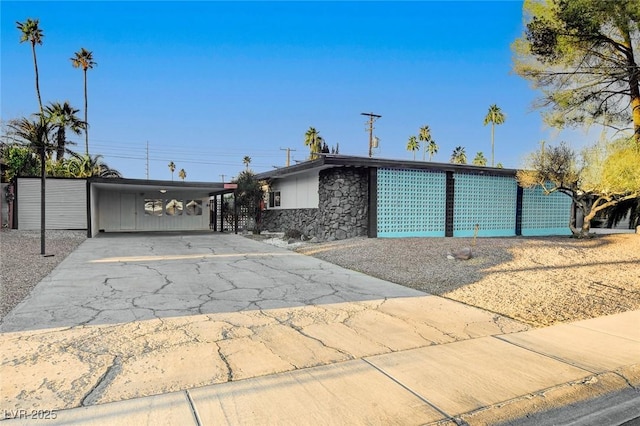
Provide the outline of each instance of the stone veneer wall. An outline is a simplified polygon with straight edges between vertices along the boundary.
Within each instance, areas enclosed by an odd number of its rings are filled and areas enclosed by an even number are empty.
[[[300,230],[305,236],[312,237],[316,235],[318,208],[306,208],[304,209],[270,209],[266,211],[263,217],[263,223],[262,228],[269,231],[276,232],[285,232],[289,230]]]
[[[324,241],[339,240],[368,235],[368,168],[333,168],[320,171],[319,178],[319,206],[316,235],[318,239]]]
[[[263,230],[285,232],[292,229],[300,230],[306,237],[315,237],[320,241],[330,241],[368,235],[368,170],[357,168],[333,168],[320,171],[319,178],[319,209],[271,209],[266,211],[263,220]]]

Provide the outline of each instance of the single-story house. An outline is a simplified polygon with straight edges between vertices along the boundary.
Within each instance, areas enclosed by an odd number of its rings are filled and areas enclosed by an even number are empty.
[[[87,230],[87,236],[92,237],[101,232],[168,231],[223,229],[221,206],[223,194],[234,192],[233,186],[223,183],[148,180],[116,178],[100,178],[78,179],[48,177],[45,182],[45,229],[66,229]],[[13,227],[22,230],[36,230],[41,228],[41,178],[17,178],[13,188],[15,199],[12,211]]]
[[[358,236],[379,237],[424,237],[515,236],[570,235],[568,226],[573,210],[571,198],[561,193],[544,194],[540,188],[526,189],[519,186],[516,180],[516,170],[445,163],[394,160],[326,154],[316,159],[259,174],[255,177],[268,182],[267,210],[263,216],[263,229],[275,231],[298,230],[308,236],[323,240],[344,239]]]

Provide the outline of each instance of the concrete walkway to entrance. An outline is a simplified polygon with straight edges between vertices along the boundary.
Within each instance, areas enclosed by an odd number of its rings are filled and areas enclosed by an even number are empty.
[[[471,424],[513,419],[529,413],[593,397],[633,391],[640,386],[640,311],[536,330],[494,314],[337,267],[323,261],[234,235],[208,234],[119,234],[87,240],[34,289],[30,296],[5,317],[1,326],[0,407],[5,418],[57,417],[52,423],[99,424],[418,424],[463,419]]]

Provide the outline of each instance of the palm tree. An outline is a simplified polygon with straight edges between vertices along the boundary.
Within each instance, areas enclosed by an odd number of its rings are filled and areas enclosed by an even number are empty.
[[[106,163],[102,162],[102,155],[97,155],[93,157],[89,155],[82,155],[74,153],[71,159],[67,163],[68,175],[78,178],[86,178],[96,176],[96,177],[111,178],[121,178],[122,176],[120,172],[115,169],[110,168]]]
[[[457,146],[454,150],[451,156],[450,161],[451,163],[458,164],[467,164],[467,159],[466,155],[465,148],[461,146]]]
[[[438,152],[438,147],[436,143],[432,138],[430,129],[428,125],[426,125],[420,128],[418,137],[419,141],[423,142],[423,161],[425,161],[426,152],[429,151],[429,161],[431,161],[433,155]]]
[[[488,112],[484,120],[484,125],[491,123],[491,166],[494,167],[494,131],[495,125],[500,125],[505,122],[506,118],[499,107],[495,103],[489,107]]]
[[[179,172],[179,176],[182,180],[183,181],[185,180],[187,175],[184,169],[181,169]]]
[[[487,162],[487,160],[483,153],[484,152],[478,152],[472,162],[474,165],[481,166],[486,166]]]
[[[415,161],[416,157],[416,153],[420,148],[420,144],[417,139],[416,136],[410,136],[408,140],[407,147],[407,151],[412,151],[413,153],[413,160]]]
[[[70,59],[74,68],[82,68],[84,76],[84,120],[87,125],[87,129],[85,129],[85,154],[89,155],[88,138],[88,111],[87,88],[87,70],[92,69],[97,63],[93,60],[93,56],[92,52],[85,49],[86,48],[81,48],[79,52],[75,52],[75,56]]]
[[[41,119],[37,120],[32,120],[25,118],[20,118],[22,119],[11,120],[8,124],[12,136],[17,138],[20,143],[25,146],[34,153],[42,154],[41,159],[44,157],[44,153],[51,148],[48,144],[46,135],[50,132],[51,128],[49,123]]]
[[[20,44],[27,41],[31,43],[35,74],[35,82],[36,90],[39,106],[40,114],[44,114],[39,85],[39,75],[35,48],[36,44],[42,45],[42,40],[44,37],[43,31],[39,27],[39,20],[37,19],[33,20],[29,18],[24,22],[16,22],[17,27],[21,32]]]
[[[66,144],[76,144],[66,140],[66,130],[67,128],[77,135],[81,134],[83,129],[86,127],[86,123],[80,120],[75,114],[80,111],[71,106],[67,100],[62,104],[53,101],[49,106],[45,107],[45,120],[47,120],[55,133],[56,161],[61,162],[66,152]]]
[[[24,22],[16,22],[18,28],[21,32],[20,44],[28,40],[31,44],[34,64],[35,76],[35,83],[40,115],[40,131],[38,136],[42,136],[40,153],[41,173],[41,238],[41,255],[45,255],[46,211],[46,175],[45,152],[45,145],[47,145],[47,138],[48,130],[44,121],[44,114],[39,85],[39,76],[35,46],[37,44],[42,44],[42,40],[44,36],[42,31],[39,27],[39,20],[33,20],[29,18]]]
[[[251,157],[249,156],[244,156],[243,161],[244,164],[246,168],[246,170],[249,170],[249,165],[251,162]]]
[[[175,170],[176,167],[174,162],[172,160],[168,165],[168,166],[171,172],[172,178],[172,182],[174,179],[173,174]]]
[[[310,127],[305,134],[304,144],[310,148],[310,159],[318,158],[322,148],[322,144],[324,141],[322,137],[320,136],[318,131],[314,128]]]

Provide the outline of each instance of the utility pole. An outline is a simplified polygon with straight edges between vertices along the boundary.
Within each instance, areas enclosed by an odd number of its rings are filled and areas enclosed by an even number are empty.
[[[224,183],[225,179],[225,174],[220,174],[219,177],[220,175],[222,179],[222,183]]]
[[[369,127],[365,130],[368,130],[369,134],[369,155],[370,159],[372,157],[373,143],[374,139],[373,138],[373,129],[374,129],[373,125],[374,121],[381,117],[381,115],[379,115],[372,113],[361,113],[361,115],[368,116],[369,120],[365,123]]]
[[[283,150],[287,152],[286,163],[286,167],[289,167],[290,165],[290,151],[296,151],[296,149],[292,149],[287,147],[288,148],[280,148],[280,150]]]

